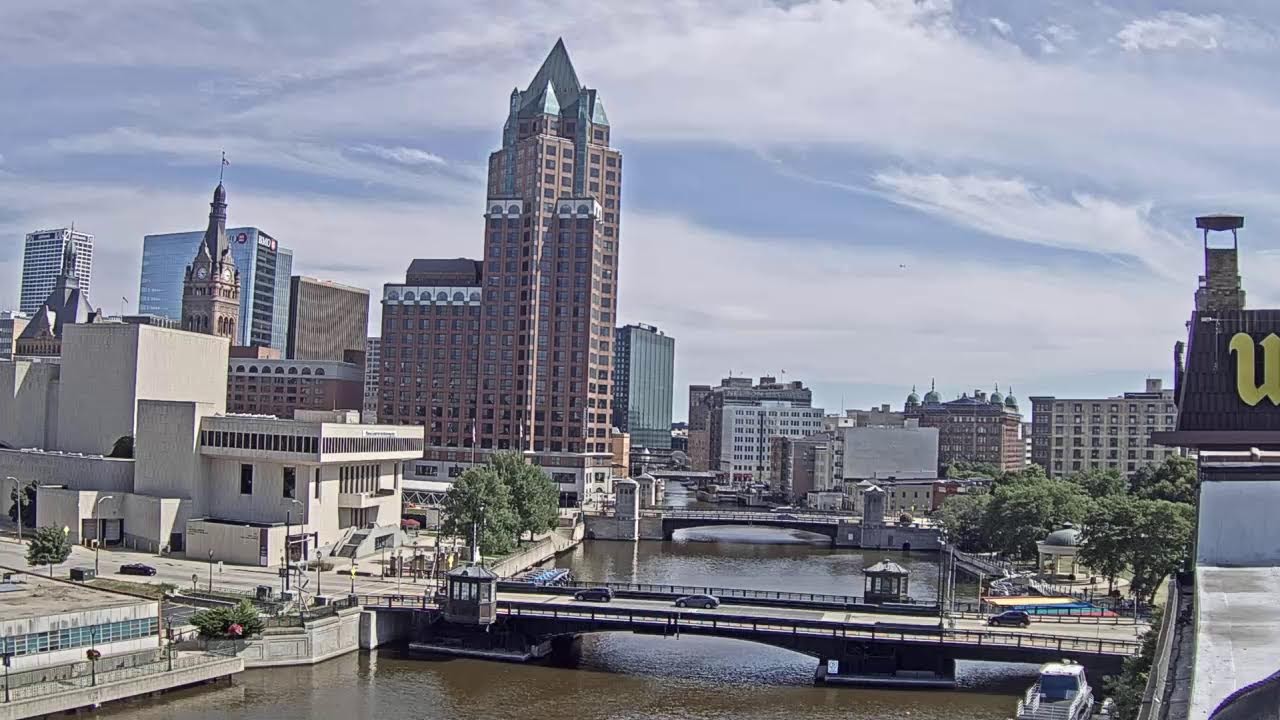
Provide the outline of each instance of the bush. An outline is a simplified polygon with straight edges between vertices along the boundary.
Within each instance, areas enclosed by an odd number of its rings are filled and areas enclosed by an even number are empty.
[[[237,606],[229,608],[216,608],[200,611],[192,615],[190,622],[197,627],[202,638],[213,639],[241,639],[261,634],[265,626],[256,609],[248,600],[240,602]]]

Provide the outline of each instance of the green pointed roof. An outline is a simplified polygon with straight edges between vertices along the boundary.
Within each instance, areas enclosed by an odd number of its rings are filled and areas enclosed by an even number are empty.
[[[541,98],[545,104],[545,95],[552,95],[559,108],[569,107],[578,100],[582,85],[577,76],[562,39],[557,39],[555,44],[523,94],[524,102],[521,109],[528,109]],[[553,93],[546,93],[548,86],[553,89]]]
[[[530,107],[535,107],[541,114],[559,115],[561,108],[553,84],[548,81],[538,99],[534,102],[530,103]]]
[[[604,108],[603,103],[595,93],[593,93],[594,101],[594,107],[592,117],[592,123],[599,125],[609,126],[609,121]]]

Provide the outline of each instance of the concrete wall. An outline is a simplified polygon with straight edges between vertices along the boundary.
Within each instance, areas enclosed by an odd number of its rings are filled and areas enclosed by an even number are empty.
[[[217,522],[196,519],[186,522],[186,556],[191,559],[206,559],[213,550],[213,560],[234,564],[256,566],[276,565],[283,561],[285,528],[283,526],[266,528]],[[261,535],[264,531],[268,537],[265,563],[261,556]]]
[[[1254,479],[1234,481],[1206,481],[1201,483],[1196,548],[1197,565],[1263,567],[1280,565],[1280,520],[1274,509],[1280,506],[1280,481]]]
[[[57,447],[57,421],[60,386],[60,367],[56,362],[0,361],[0,442],[13,448],[37,448],[52,449]]]
[[[73,489],[96,489],[125,492],[132,490],[136,466],[133,460],[50,453],[0,449],[0,482],[4,482],[2,478],[12,476],[24,483],[33,480],[42,485],[63,485]],[[9,497],[6,489],[2,499],[7,501]]]
[[[64,330],[60,400],[77,411],[59,414],[57,437],[61,449],[78,452],[103,453],[108,451],[118,437],[135,434],[136,400],[143,399],[207,402],[220,412],[225,409],[226,373],[229,345],[227,339],[155,326],[104,323],[69,326]]]
[[[901,428],[879,427],[857,427],[843,429],[843,477],[847,480],[890,478],[931,478],[937,476],[938,442],[938,429],[915,427]]]
[[[204,463],[198,452],[198,436],[200,419],[217,411],[216,405],[209,403],[139,400],[137,414],[137,433],[135,443],[135,492],[142,494],[191,500],[192,512],[199,516],[205,513],[203,470]]]
[[[246,668],[272,667],[313,664],[360,649],[360,629],[362,612],[358,607],[341,611],[337,616],[306,623],[306,627],[293,630],[272,630],[261,637],[246,641],[208,641],[209,649],[225,649],[233,645]]]

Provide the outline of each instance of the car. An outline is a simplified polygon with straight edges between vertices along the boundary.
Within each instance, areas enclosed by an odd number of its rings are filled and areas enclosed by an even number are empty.
[[[123,564],[119,569],[118,574],[124,575],[147,576],[154,576],[158,573],[154,567],[140,563]]]
[[[610,602],[613,598],[613,592],[611,589],[602,587],[581,590],[575,593],[573,597],[575,601]]]
[[[683,608],[687,607],[691,608],[714,609],[719,607],[720,601],[715,596],[704,594],[699,594],[695,595],[683,596],[675,600],[675,606]]]
[[[1031,617],[1026,611],[1016,610],[1008,610],[990,617],[987,622],[987,626],[1012,626],[1025,628],[1030,626],[1031,622]]]

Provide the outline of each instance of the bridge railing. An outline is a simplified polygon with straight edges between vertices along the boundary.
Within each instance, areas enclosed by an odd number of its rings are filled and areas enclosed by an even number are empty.
[[[701,586],[639,583],[571,581],[549,586],[539,586],[508,579],[500,581],[501,589],[510,588],[515,591],[523,590],[549,592],[559,588],[570,590],[605,587],[616,592],[661,595],[675,597],[689,595],[711,595],[721,599],[756,600],[830,605],[834,607],[843,607],[862,604],[863,600],[860,596],[763,590]]]
[[[1136,641],[959,629],[943,629],[930,625],[846,623],[834,621],[687,613],[677,610],[594,607],[590,608],[566,608],[537,603],[498,600],[498,610],[509,615],[584,620],[596,623],[636,626],[665,625],[674,633],[682,629],[749,630],[754,633],[822,636],[846,639],[866,639],[916,643],[961,644],[1009,649],[1050,650],[1060,653],[1099,655],[1131,655],[1137,652],[1140,644]]]
[[[778,521],[837,525],[841,519],[852,519],[852,515],[813,514],[804,512],[759,512],[684,510],[666,510],[661,513],[665,519],[725,521]]]

